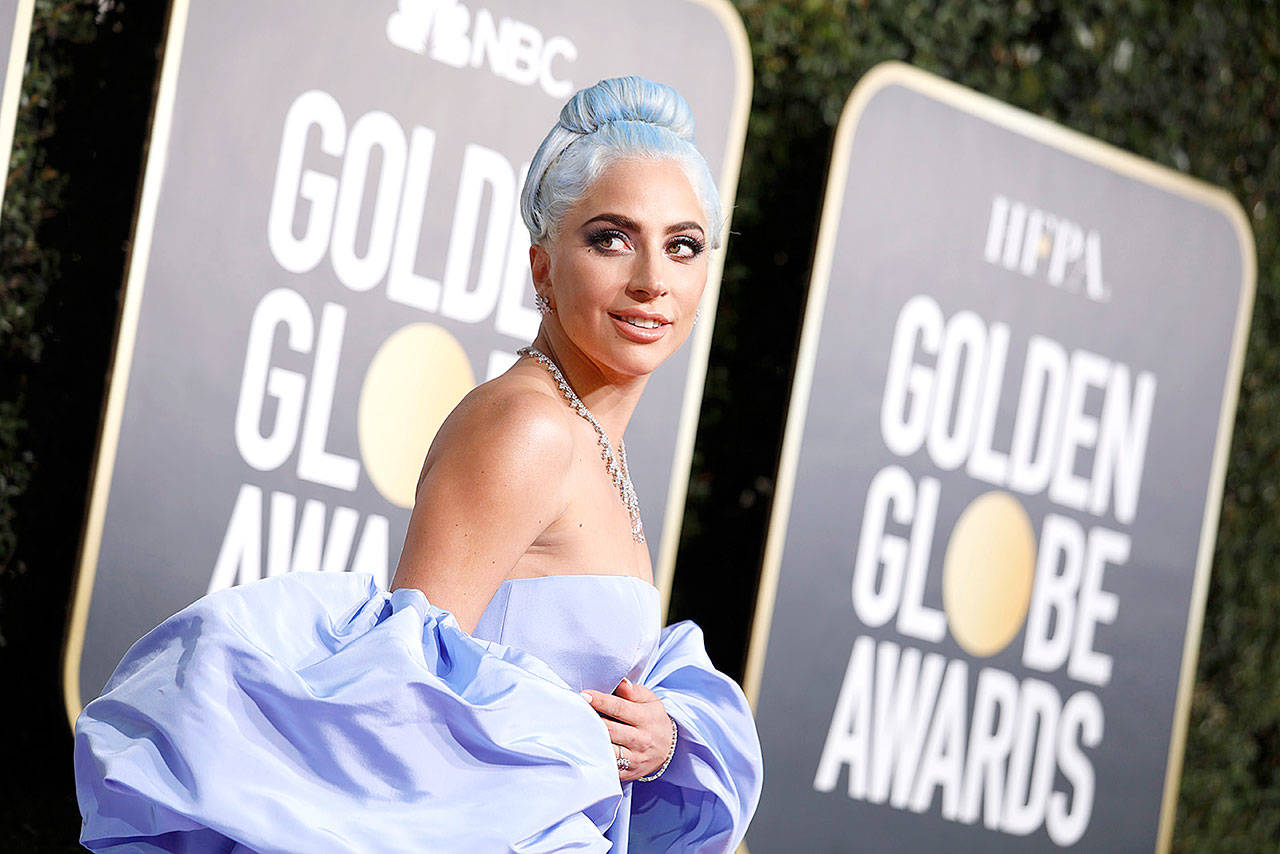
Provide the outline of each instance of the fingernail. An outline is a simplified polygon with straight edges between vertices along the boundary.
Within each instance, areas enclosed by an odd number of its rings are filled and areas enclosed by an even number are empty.
[[[589,693],[585,691],[581,691],[580,694],[588,703],[592,702],[592,697]]]
[[[628,679],[624,676],[621,681],[624,684],[631,684]]]

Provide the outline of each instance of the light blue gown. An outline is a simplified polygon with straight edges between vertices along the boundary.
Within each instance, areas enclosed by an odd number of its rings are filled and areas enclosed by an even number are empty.
[[[94,850],[141,852],[552,852],[729,852],[742,840],[763,784],[761,752],[750,711],[739,687],[707,659],[699,627],[687,621],[661,629],[658,590],[638,578],[609,575],[565,575],[503,582],[470,636],[417,589],[381,590],[368,576],[305,573],[281,576],[208,595],[164,622],[132,647],[101,694],[76,721],[75,763],[77,793],[84,820],[80,841]],[[613,746],[601,718],[576,692],[583,687],[610,693],[624,676],[655,691],[680,729],[676,754],[658,781],[619,783]]]

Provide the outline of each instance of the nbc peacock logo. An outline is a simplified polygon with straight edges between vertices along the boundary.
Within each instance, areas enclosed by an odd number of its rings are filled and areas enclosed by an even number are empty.
[[[565,72],[578,56],[577,47],[566,37],[557,35],[548,38],[535,26],[510,17],[495,18],[489,10],[482,8],[473,11],[458,0],[398,0],[397,8],[387,20],[386,33],[391,44],[458,69],[486,67],[498,77],[522,86],[539,86],[547,95],[559,100],[569,96],[576,88]]]

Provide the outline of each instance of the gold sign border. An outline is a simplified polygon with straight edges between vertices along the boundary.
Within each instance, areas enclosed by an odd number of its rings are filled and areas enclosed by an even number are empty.
[[[85,634],[98,563],[112,476],[116,459],[159,198],[164,179],[173,114],[191,0],[174,0],[170,8],[140,195],[133,228],[132,251],[129,258],[104,411],[89,494],[89,507],[82,531],[80,552],[64,646],[62,682],[65,711],[72,728],[83,707],[79,681]],[[686,345],[692,347],[678,426],[662,535],[655,574],[664,616],[668,606],[714,322],[698,324]],[[736,194],[752,94],[753,72],[745,27],[728,0],[683,0],[710,10],[722,25],[733,56],[736,81],[720,178],[720,193],[726,214],[724,235],[727,239]],[[714,319],[725,255],[722,250],[711,257],[703,303]],[[20,0],[29,7],[34,0]]]
[[[6,164],[10,163],[13,138],[20,98],[34,8],[34,0],[18,0],[14,15],[14,25],[0,99],[0,151]],[[7,181],[0,183],[0,200],[2,202]],[[7,177],[8,170],[7,165],[5,171]]]
[[[865,107],[881,90],[899,85],[1010,131],[1215,210],[1225,216],[1237,234],[1241,255],[1241,293],[1221,408],[1198,550],[1173,720],[1157,838],[1157,852],[1169,852],[1200,638],[1232,429],[1256,284],[1256,255],[1249,223],[1237,200],[1225,191],[904,63],[887,61],[874,67],[858,81],[845,104],[835,136],[797,360],[748,651],[744,688],[754,710],[758,702],[803,431],[847,180],[851,148]]]

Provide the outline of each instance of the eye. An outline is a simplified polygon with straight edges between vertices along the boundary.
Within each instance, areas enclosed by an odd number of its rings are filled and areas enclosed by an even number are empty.
[[[602,229],[588,234],[588,243],[591,248],[607,253],[616,253],[624,251],[628,248],[626,235],[621,231],[614,229]]]
[[[685,260],[690,260],[701,254],[705,249],[705,242],[691,235],[678,235],[668,245],[667,253],[673,257]]]

